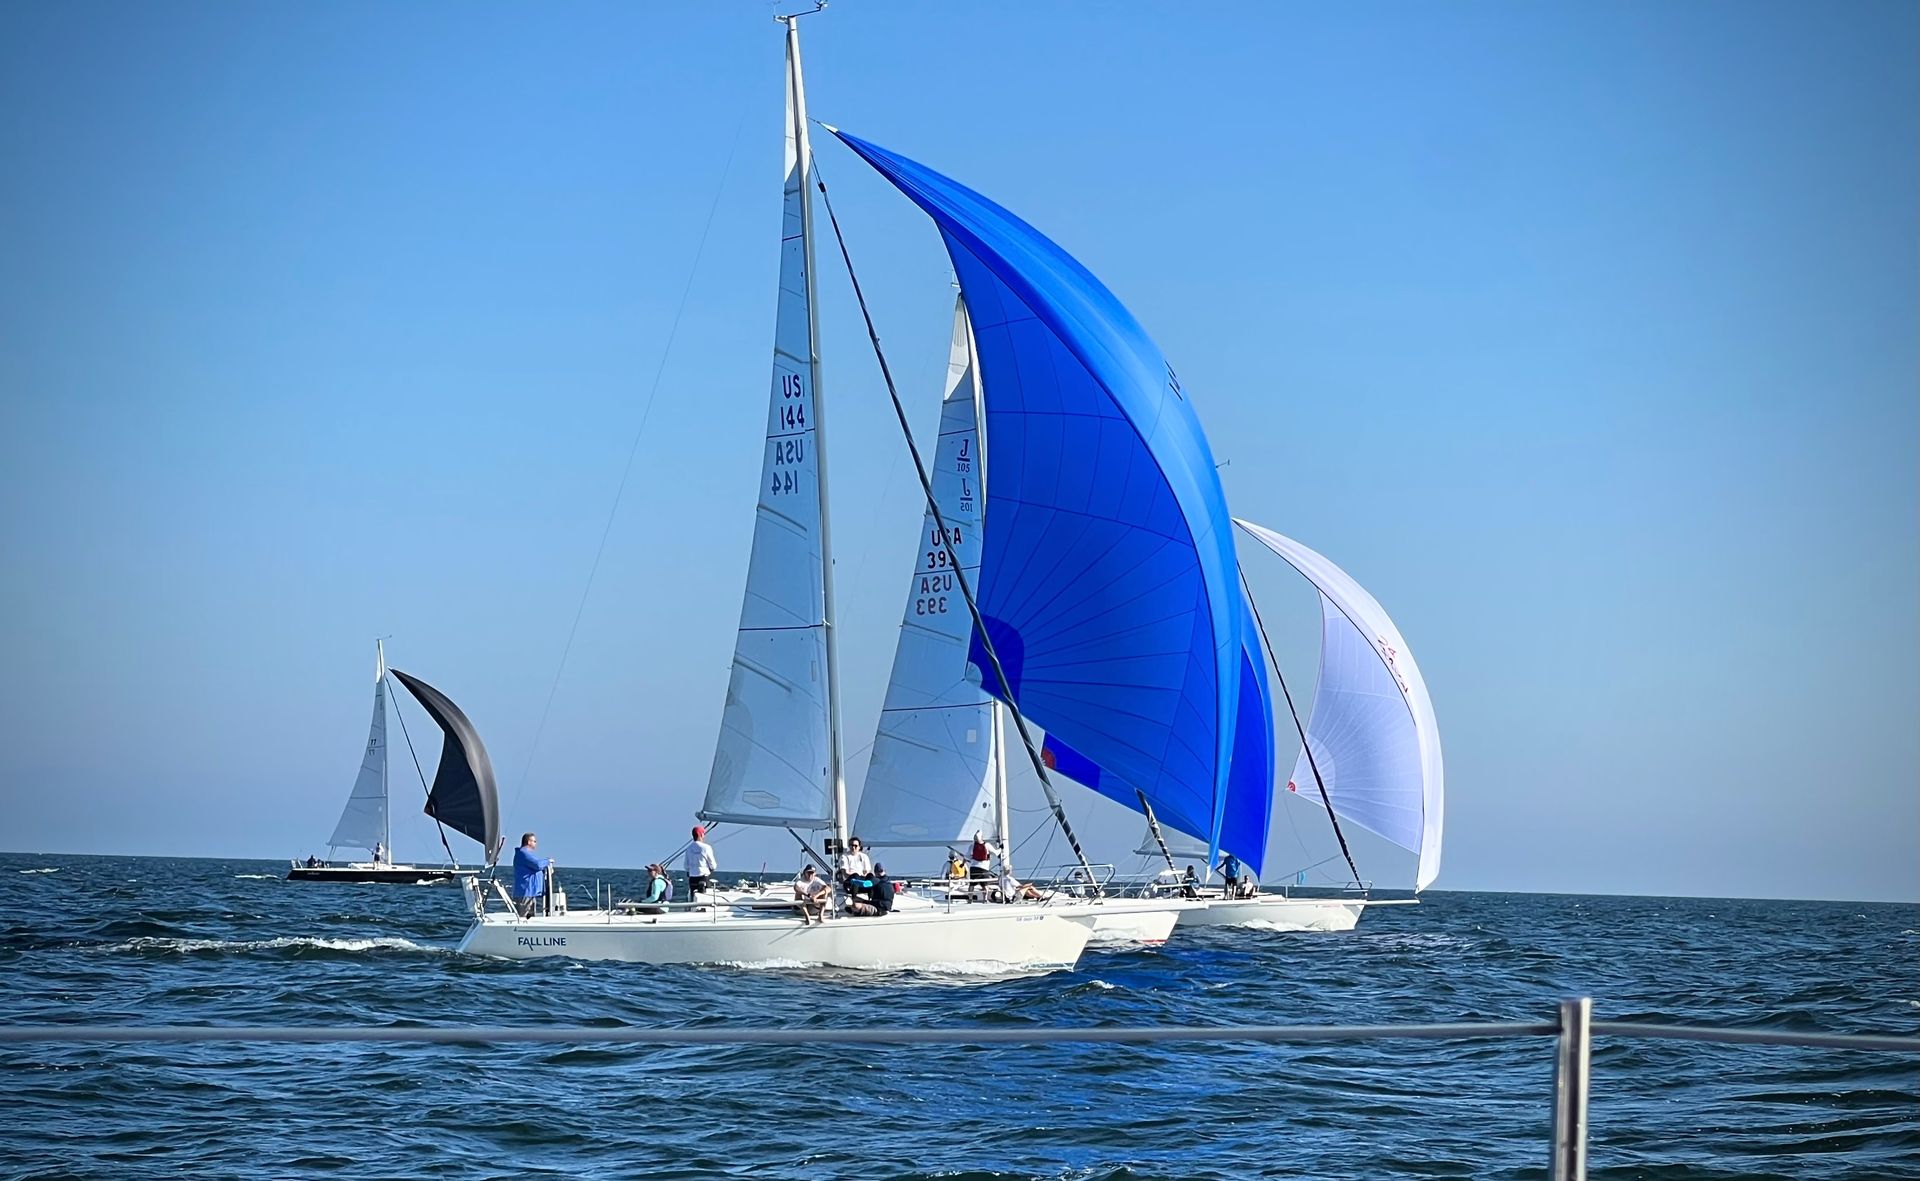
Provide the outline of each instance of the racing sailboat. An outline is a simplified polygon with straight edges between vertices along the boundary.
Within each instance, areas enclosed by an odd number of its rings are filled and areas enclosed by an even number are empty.
[[[786,16],[784,216],[772,383],[750,565],[720,732],[701,816],[708,822],[832,832],[826,855],[836,853],[847,837],[824,420],[815,295],[813,166],[799,48],[798,16]],[[1068,917],[983,907],[904,907],[882,918],[805,923],[778,899],[710,896],[640,914],[632,908],[570,910],[562,903],[529,916],[489,910],[487,891],[477,885],[470,893],[476,920],[460,947],[465,951],[514,957],[550,955],[656,963],[798,963],[854,968],[922,968],[967,961],[1025,969],[1071,967],[1088,941],[1090,925]]]
[[[477,871],[460,868],[442,836],[448,857],[442,866],[407,864],[393,862],[387,735],[387,686],[390,673],[415,693],[443,728],[449,724],[445,717],[456,717],[469,733],[472,728],[458,708],[427,684],[386,666],[382,641],[376,641],[376,676],[372,720],[361,767],[328,844],[328,858],[313,856],[291,862],[287,880],[357,883],[417,884],[448,883]],[[481,792],[475,771],[464,772],[477,781],[470,787],[429,791],[427,812],[444,822],[450,816],[465,821],[464,813],[483,807],[476,798],[471,807],[464,802],[467,795]],[[480,765],[485,771],[487,798],[492,799],[491,770],[476,733],[471,738]],[[456,776],[468,757],[463,747],[455,751],[459,761],[450,761],[443,751],[442,774]],[[489,832],[482,820],[475,837],[487,849],[497,841],[497,831]],[[342,848],[366,850],[366,860],[339,860],[334,855]],[[497,807],[487,804],[486,811],[497,813]]]
[[[933,497],[915,542],[911,579],[892,670],[852,831],[871,848],[957,849],[980,837],[1003,873],[1014,874],[1008,791],[1005,705],[984,688],[982,672],[968,660],[973,625],[959,586],[961,577],[978,583],[989,470],[982,441],[980,373],[965,298],[956,299],[945,394],[930,478]],[[1093,915],[1092,944],[1158,944],[1168,939],[1181,912],[1197,904],[1170,898],[1145,899],[1108,896],[1097,878],[1101,868],[1083,864],[1068,868],[1063,888],[1047,892],[1039,904]],[[991,887],[972,882],[959,887],[948,884],[926,891],[933,897],[985,900]],[[951,542],[951,557],[940,539],[943,526]]]
[[[1209,450],[1176,379],[1137,323],[1099,281],[1029,224],[957,182],[864,140],[833,132],[933,219],[946,243],[976,337],[985,432],[998,464],[988,500],[976,600],[949,531],[936,525],[929,549],[955,579],[946,607],[972,617],[968,656],[1041,768],[1025,718],[1124,770],[1151,798],[1178,801],[1217,823],[1224,807],[1242,680],[1243,614],[1232,578],[1231,528]],[[850,827],[844,780],[814,272],[815,187],[795,16],[787,16],[785,209],[773,379],[753,546],[719,742],[700,815],[710,823],[770,826],[827,834],[815,855],[822,863],[846,847]],[[1075,963],[1096,919],[1071,907],[900,905],[884,917],[809,924],[774,899],[711,894],[642,914],[637,907],[569,912],[562,900],[529,916],[492,909],[488,889],[476,886],[465,950],[509,956],[560,955],[660,963],[787,962],[866,968],[988,962],[1029,969]]]
[[[1205,911],[1183,916],[1187,925],[1252,925],[1285,930],[1349,930],[1368,906],[1404,904],[1406,900],[1368,899],[1339,825],[1352,823],[1416,855],[1415,893],[1427,888],[1439,874],[1444,814],[1444,769],[1434,709],[1424,679],[1403,636],[1374,597],[1330,560],[1300,542],[1237,517],[1234,524],[1262,547],[1283,559],[1314,586],[1320,599],[1322,622],[1320,670],[1309,721],[1291,718],[1302,743],[1292,774],[1277,788],[1323,806],[1354,876],[1357,895],[1318,897],[1271,893],[1212,901]]]

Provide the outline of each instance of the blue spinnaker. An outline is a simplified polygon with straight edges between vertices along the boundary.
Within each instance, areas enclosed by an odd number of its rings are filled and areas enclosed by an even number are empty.
[[[932,217],[942,233],[972,319],[981,377],[990,464],[978,598],[986,629],[1009,682],[1004,691],[975,635],[972,656],[984,683],[1098,771],[1089,787],[1137,811],[1139,789],[1165,822],[1218,844],[1228,813],[1246,640],[1230,520],[1210,448],[1172,369],[1138,323],[1103,284],[1057,245],[1009,211],[949,178],[850,134],[835,134]],[[1245,860],[1263,841],[1233,849]]]
[[[1273,802],[1276,756],[1273,714],[1269,683],[1257,625],[1252,621],[1251,610],[1243,595],[1242,601],[1244,642],[1240,664],[1241,683],[1228,797],[1218,844],[1244,862],[1257,877],[1262,871]]]

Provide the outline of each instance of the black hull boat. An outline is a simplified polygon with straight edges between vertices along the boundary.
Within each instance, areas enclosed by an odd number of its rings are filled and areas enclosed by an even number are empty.
[[[477,870],[459,868],[443,831],[446,826],[480,841],[489,853],[498,853],[498,808],[490,761],[466,714],[435,688],[385,664],[383,644],[376,640],[376,676],[372,717],[361,768],[328,846],[329,859],[312,856],[291,860],[286,881],[368,884],[450,884],[476,874]],[[434,783],[427,791],[426,814],[440,824],[448,861],[438,866],[395,864],[392,855],[386,731],[388,674],[410,690],[443,730],[442,758]],[[371,855],[363,860],[334,859],[338,849],[365,849]]]
[[[471,876],[477,871],[452,868],[399,865],[327,865],[311,866],[296,863],[289,870],[287,881],[351,883],[413,884],[450,884],[465,876]]]

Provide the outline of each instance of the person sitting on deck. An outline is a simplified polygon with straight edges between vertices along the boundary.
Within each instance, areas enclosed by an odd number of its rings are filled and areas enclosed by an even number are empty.
[[[305,864],[309,868],[320,868],[324,863],[315,855],[310,855]]]
[[[862,881],[864,888],[858,895],[850,891],[846,910],[849,915],[864,917],[877,917],[890,913],[895,899],[895,887],[882,866],[875,864],[871,877]]]
[[[821,923],[825,923],[827,906],[831,896],[831,887],[827,880],[819,875],[812,863],[804,866],[794,885],[794,894],[803,918],[803,925],[811,925],[817,916]]]
[[[1005,903],[1020,901],[1039,901],[1042,897],[1041,893],[1030,883],[1022,883],[1013,875],[1009,869],[1003,866],[996,887],[994,901]]]
[[[969,877],[965,862],[956,851],[950,850],[950,857],[947,864],[946,877],[949,882],[964,882]]]
[[[844,878],[867,878],[873,873],[873,862],[859,837],[850,838],[847,851],[839,857],[838,869]]]
[[[554,865],[554,859],[537,856],[537,834],[527,831],[514,855],[514,881],[512,897],[521,918],[531,917],[547,891],[548,873]]]
[[[664,904],[671,900],[672,892],[671,882],[662,865],[652,864],[647,867],[649,875],[644,903],[648,904],[642,913],[659,914],[664,913]]]

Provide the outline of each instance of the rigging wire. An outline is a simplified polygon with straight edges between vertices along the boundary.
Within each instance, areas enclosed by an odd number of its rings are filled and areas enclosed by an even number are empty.
[[[1267,634],[1243,566],[1237,569],[1246,599],[1255,619],[1260,635],[1298,733],[1308,762],[1343,856],[1351,871],[1355,885],[1360,884],[1362,879],[1351,854],[1317,763],[1304,726],[1300,719],[1275,651]]]
[[[973,589],[954,549],[952,531],[947,527],[893,378],[827,190],[815,160],[812,173],[830,222],[889,395],[918,477],[929,513],[933,516],[945,552],[1001,691],[999,695],[1008,705],[1026,753],[1046,793],[1056,821],[1083,869],[1092,877],[1092,870],[1062,807],[1058,804],[1040,752],[1034,743],[1022,712],[1012,700],[1010,685],[978,607]]]
[[[578,604],[529,749],[526,762],[508,807],[515,807],[526,786],[563,675],[625,491],[670,358],[728,178],[750,108],[743,108],[711,203],[694,254],[666,340],[601,533]]]
[[[400,723],[405,741],[428,802],[427,814],[434,819],[439,836],[450,861],[457,864],[457,859],[454,855],[447,838],[444,825],[431,811],[431,789],[428,785],[420,762],[412,742],[404,720],[404,714],[396,700],[394,704],[393,714]]]

